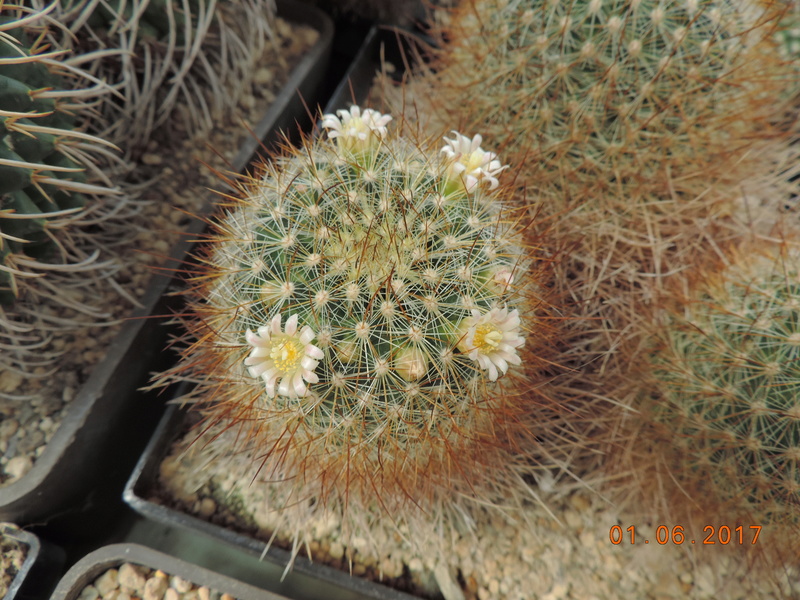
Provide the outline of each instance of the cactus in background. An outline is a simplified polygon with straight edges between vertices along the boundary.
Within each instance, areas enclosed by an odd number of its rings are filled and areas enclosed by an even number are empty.
[[[36,270],[38,259],[46,262],[58,255],[58,244],[48,230],[54,221],[76,212],[86,205],[86,193],[111,193],[110,189],[89,184],[76,146],[86,142],[103,144],[102,140],[74,131],[75,117],[60,108],[63,93],[56,91],[61,85],[60,77],[50,72],[43,62],[59,53],[31,52],[23,48],[21,27],[12,20],[5,18],[0,30],[4,35],[0,39],[0,84],[2,88],[0,124],[0,196],[3,212],[0,216],[0,253],[5,267],[0,274],[0,304],[10,305],[19,295],[19,278],[29,276]]]
[[[413,143],[388,127],[389,116],[355,106],[321,121],[329,134],[264,165],[267,172],[239,187],[243,198],[232,201],[206,249],[185,323],[192,341],[180,365],[162,377],[201,382],[192,395],[202,403],[208,420],[239,427],[271,477],[300,478],[318,501],[333,495],[381,498],[382,506],[424,501],[442,489],[478,490],[483,482],[502,479],[503,467],[515,462],[513,447],[526,433],[530,383],[518,367],[523,361],[534,372],[545,364],[542,352],[549,328],[544,251],[527,245],[496,177],[505,169],[492,153],[482,150],[480,136],[447,138],[441,151]]]
[[[565,203],[612,195],[635,200],[653,189],[666,196],[668,188],[679,195],[688,184],[692,198],[697,193],[695,179],[704,183],[741,174],[742,161],[758,142],[778,135],[770,120],[795,84],[791,66],[778,52],[774,34],[786,5],[772,2],[749,4],[722,0],[572,0],[565,2],[490,0],[472,0],[456,11],[444,27],[442,44],[429,71],[412,80],[412,90],[446,120],[461,116],[461,127],[481,126],[515,162],[524,165],[524,173],[541,194],[563,207]]]
[[[53,7],[43,11],[3,3],[0,24],[0,330],[3,350],[0,366],[27,371],[54,358],[41,348],[50,328],[62,329],[86,319],[98,325],[110,316],[84,299],[75,300],[73,290],[92,287],[112,274],[117,267],[112,261],[99,260],[98,244],[92,244],[91,235],[80,228],[84,224],[101,222],[112,214],[125,218],[127,197],[108,207],[102,198],[119,194],[104,171],[112,171],[116,164],[111,159],[115,150],[113,144],[75,128],[78,115],[109,89],[100,84],[65,92],[65,81],[72,78],[85,82],[93,79],[78,69],[63,62],[63,51],[50,51],[40,38],[31,36],[29,32],[47,22]],[[45,305],[68,309],[56,318],[43,317]]]
[[[2,203],[0,251],[5,269],[0,274],[0,303],[10,305],[19,295],[19,278],[36,277],[37,268],[47,268],[46,263],[59,255],[59,243],[52,233],[59,221],[78,212],[88,203],[85,194],[113,193],[108,187],[87,183],[85,156],[80,147],[91,143],[114,147],[100,139],[74,130],[75,116],[63,108],[67,100],[81,97],[79,93],[65,93],[59,90],[62,86],[61,78],[46,67],[47,61],[60,56],[60,52],[45,53],[40,46],[31,49],[23,47],[26,37],[24,27],[44,17],[45,13],[32,12],[26,16],[12,15],[8,11],[0,25],[0,84],[2,88],[0,122],[0,199]],[[3,6],[9,11],[17,7]]]
[[[716,518],[748,517],[753,524],[800,525],[800,254],[794,248],[779,259],[752,256],[738,261],[717,277],[706,281],[694,301],[668,315],[659,327],[659,348],[648,357],[652,375],[652,388],[658,391],[648,395],[641,408],[644,419],[654,425],[661,448],[674,448],[672,477],[708,504],[725,507],[726,514],[715,513]],[[792,536],[788,533],[771,538],[789,546]]]
[[[187,131],[208,130],[213,119],[236,106],[252,77],[254,65],[272,39],[272,25],[275,13],[274,0],[219,1],[201,2],[191,0],[183,2],[138,0],[131,2],[97,2],[93,0],[72,0],[56,4],[52,16],[64,28],[46,32],[53,47],[81,52],[81,67],[98,80],[108,82],[117,91],[98,106],[101,118],[94,123],[94,133],[117,144],[127,152],[134,151],[147,142],[158,128],[172,123],[177,111],[182,117]],[[40,9],[46,4],[41,0],[32,0],[32,5]]]

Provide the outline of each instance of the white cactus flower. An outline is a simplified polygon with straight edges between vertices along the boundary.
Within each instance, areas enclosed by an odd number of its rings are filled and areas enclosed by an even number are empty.
[[[488,183],[490,191],[498,186],[497,175],[509,166],[501,164],[495,153],[485,151],[480,147],[482,140],[481,134],[477,134],[471,139],[453,130],[454,138],[444,138],[446,145],[441,151],[445,155],[448,162],[448,178],[452,180],[462,180],[468,192],[472,192],[478,184]]]
[[[373,142],[373,137],[379,140],[386,136],[388,122],[393,118],[389,115],[385,115],[373,109],[366,109],[362,112],[359,106],[354,105],[348,110],[337,110],[337,116],[333,114],[325,114],[320,125],[328,131],[328,138],[337,139],[340,147],[353,151],[363,151],[369,149]]]
[[[252,353],[244,360],[252,377],[260,377],[265,381],[267,394],[271,399],[278,395],[293,398],[304,396],[308,390],[307,383],[316,383],[320,380],[314,371],[324,355],[321,349],[310,343],[316,334],[309,326],[305,326],[298,332],[298,315],[292,315],[286,322],[284,331],[280,330],[282,317],[280,313],[274,316],[268,325],[259,327],[256,334],[248,329],[246,333],[246,340],[253,348]]]
[[[457,348],[479,364],[480,368],[489,371],[489,380],[496,381],[501,374],[506,374],[509,364],[519,365],[522,361],[516,351],[526,342],[520,334],[520,320],[517,308],[510,311],[506,308],[495,308],[482,315],[475,309],[471,310],[472,316],[465,318],[459,326],[458,331],[460,335]]]

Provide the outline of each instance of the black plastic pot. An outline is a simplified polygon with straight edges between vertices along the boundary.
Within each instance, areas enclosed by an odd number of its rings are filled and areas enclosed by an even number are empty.
[[[160,464],[167,455],[174,441],[184,432],[187,411],[173,404],[168,409],[125,487],[123,496],[126,503],[145,518],[170,528],[194,533],[238,549],[248,556],[259,558],[282,569],[292,562],[291,553],[250,536],[217,525],[159,503],[153,499],[157,496]],[[326,106],[325,112],[332,112],[366,98],[375,73],[380,68],[382,55],[402,67],[403,44],[408,43],[403,34],[373,27],[367,35],[354,60]],[[300,587],[311,591],[311,595],[302,598],[324,598],[328,600],[411,600],[415,597],[382,584],[353,576],[330,566],[313,563],[301,555],[294,558],[292,571],[286,577],[304,580]],[[186,390],[182,387],[175,392],[177,398]]]
[[[286,597],[255,587],[205,568],[190,563],[138,544],[115,544],[100,548],[87,555],[70,568],[62,578],[51,596],[51,600],[77,600],[84,588],[109,569],[117,568],[124,563],[128,563],[161,571],[169,575],[177,576],[198,586],[204,586],[221,594],[228,594],[238,600],[287,600]]]
[[[31,470],[19,480],[0,488],[0,520],[26,524],[44,521],[86,500],[87,492],[113,469],[113,457],[125,449],[121,442],[135,429],[153,428],[164,401],[144,402],[136,389],[145,384],[149,373],[165,368],[172,357],[164,352],[168,331],[159,317],[171,313],[169,294],[175,284],[170,273],[178,268],[194,237],[206,225],[197,218],[188,228],[184,240],[175,247],[161,274],[154,276],[141,302],[145,306],[131,315],[88,380],[70,404],[59,428]],[[333,32],[333,22],[321,11],[290,0],[278,0],[278,14],[290,22],[308,25],[319,31],[319,40],[294,69],[284,87],[232,162],[236,172],[245,169],[261,144],[268,148],[279,139],[279,131],[292,132],[297,128],[296,122],[309,122],[306,106],[314,106],[325,80]]]
[[[362,102],[369,99],[369,93],[376,73],[380,71],[384,61],[393,64],[397,69],[393,75],[399,81],[406,64],[413,61],[422,44],[429,44],[430,40],[420,32],[397,28],[371,27],[347,71],[329,99],[325,109],[325,113],[331,113],[338,109],[347,108],[354,102]]]
[[[26,557],[19,571],[15,576],[2,600],[31,600],[50,593],[64,562],[64,553],[61,549],[46,542],[42,542],[38,537],[29,532],[8,524],[3,524],[0,528],[0,535],[14,540],[27,548]]]

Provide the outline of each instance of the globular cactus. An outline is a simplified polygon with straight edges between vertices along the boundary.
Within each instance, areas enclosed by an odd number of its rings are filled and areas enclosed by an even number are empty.
[[[64,27],[45,31],[49,41],[55,48],[79,52],[82,56],[82,68],[98,80],[107,82],[116,91],[98,104],[99,118],[94,121],[94,133],[117,144],[128,153],[138,154],[154,133],[165,127],[169,133],[174,120],[180,117],[187,132],[208,131],[214,119],[237,105],[252,77],[255,65],[274,37],[273,30],[276,9],[273,0],[248,0],[244,2],[187,0],[183,2],[168,0],[97,2],[93,0],[70,0],[56,3],[51,17]],[[42,0],[32,0],[32,6],[42,10],[48,3]],[[168,143],[170,137],[166,134],[160,143]]]
[[[328,138],[310,141],[265,165],[266,173],[241,186],[241,199],[232,200],[203,258],[186,323],[193,340],[179,366],[165,378],[182,378],[201,383],[194,393],[209,421],[240,429],[267,473],[292,479],[320,501],[332,495],[380,497],[385,507],[406,501],[424,502],[440,490],[474,492],[516,460],[512,450],[526,432],[525,422],[532,405],[521,363],[535,371],[545,364],[540,351],[549,335],[545,252],[525,243],[516,213],[506,206],[497,178],[504,169],[493,153],[482,150],[480,135],[471,139],[454,132],[441,149],[414,143],[388,127],[390,116],[356,107],[323,118]]]
[[[709,277],[690,303],[669,313],[659,326],[659,346],[648,358],[653,391],[641,405],[643,417],[653,427],[675,479],[699,501],[714,508],[716,519],[749,518],[754,525],[800,526],[800,254],[794,249],[777,260],[761,256],[741,259],[718,277]],[[769,543],[789,546],[793,536],[787,532]]]
[[[741,174],[747,153],[759,142],[777,135],[770,119],[795,83],[790,63],[778,51],[774,34],[785,5],[772,2],[750,4],[725,0],[474,0],[464,3],[443,25],[441,50],[436,51],[431,69],[412,79],[411,92],[424,100],[419,112],[437,112],[444,120],[459,118],[461,128],[480,126],[513,161],[523,164],[529,182],[558,206],[611,196],[652,201],[646,194],[655,189],[663,197],[679,197],[684,187],[701,179],[703,184]]]

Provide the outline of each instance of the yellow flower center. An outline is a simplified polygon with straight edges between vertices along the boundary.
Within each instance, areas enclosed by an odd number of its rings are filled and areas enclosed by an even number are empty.
[[[273,361],[276,368],[284,374],[294,373],[299,367],[304,354],[304,348],[297,338],[287,336],[281,341],[275,344],[271,350],[270,357]]]
[[[372,146],[374,142],[372,134],[372,129],[362,118],[352,119],[348,122],[343,124],[342,130],[343,134],[337,138],[339,144],[342,149],[348,150],[354,152],[363,152],[369,150]],[[359,136],[366,133],[366,138],[362,140]]]
[[[466,154],[461,157],[460,161],[466,168],[466,173],[471,173],[475,170],[483,166],[484,158],[484,153],[479,150],[473,152],[469,154]]]
[[[497,349],[503,337],[503,333],[490,323],[486,323],[476,327],[473,339],[473,346],[479,350],[483,354],[487,354]]]

